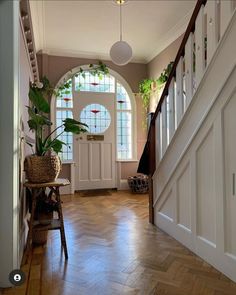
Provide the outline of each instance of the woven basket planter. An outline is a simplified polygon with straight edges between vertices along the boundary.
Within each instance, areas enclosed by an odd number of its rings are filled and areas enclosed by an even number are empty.
[[[139,174],[141,175],[137,175],[128,177],[128,184],[130,188],[133,193],[138,193],[142,194],[143,193],[147,193],[149,189],[149,179],[147,175]]]
[[[59,157],[55,155],[45,156],[37,156],[33,155],[35,156],[30,156],[26,157],[24,164],[24,169],[26,173],[26,178],[27,178],[29,182],[36,183],[40,183],[51,182],[55,180],[58,176],[60,172],[61,168],[61,161]]]

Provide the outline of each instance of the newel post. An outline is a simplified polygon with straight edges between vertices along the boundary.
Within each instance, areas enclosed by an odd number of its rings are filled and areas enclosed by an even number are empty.
[[[155,133],[156,135],[155,128],[155,121],[151,121],[149,133],[148,143],[149,145],[149,222],[152,224],[154,224],[154,211],[153,202],[154,198],[153,193],[153,181],[152,177],[156,169],[156,156],[155,137]]]

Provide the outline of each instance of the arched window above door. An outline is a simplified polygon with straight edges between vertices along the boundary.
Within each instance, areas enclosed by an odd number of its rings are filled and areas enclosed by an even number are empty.
[[[56,98],[55,109],[55,122],[58,128],[60,126],[65,116],[72,118],[73,116],[73,102],[75,95],[72,95],[78,91],[82,92],[105,93],[114,93],[115,126],[116,138],[116,156],[117,160],[131,160],[135,158],[136,151],[135,138],[135,118],[134,113],[135,109],[134,104],[134,99],[131,101],[132,92],[127,89],[127,82],[125,86],[121,80],[110,74],[109,75],[95,76],[88,71],[83,71],[83,75],[79,71],[73,73],[73,78],[69,78],[67,81],[71,85],[61,96]],[[60,155],[63,161],[70,161],[74,159],[73,154],[73,135],[69,133],[60,135],[60,127],[57,133],[59,139],[60,139],[67,143],[67,146],[63,146],[63,150]],[[85,123],[94,119],[92,117],[97,117],[97,115],[91,113],[92,109],[88,113],[88,109],[92,106],[89,104],[81,113],[79,118],[74,118],[80,120]],[[109,118],[100,118],[101,126],[97,127],[98,125],[91,127],[89,131],[91,133],[100,133],[106,129],[108,125]]]
[[[74,83],[74,87],[75,91],[82,91],[95,92],[114,93],[115,91],[115,79],[113,76],[109,75],[104,75],[100,74],[99,76],[92,75],[89,71],[86,71],[81,74],[79,73],[75,75]]]

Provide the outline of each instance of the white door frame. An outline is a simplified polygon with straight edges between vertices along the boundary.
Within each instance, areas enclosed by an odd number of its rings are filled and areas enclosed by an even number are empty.
[[[137,127],[136,123],[137,117],[137,110],[135,96],[131,88],[127,82],[120,74],[113,70],[109,68],[109,71],[110,75],[114,77],[126,90],[129,96],[131,104],[132,112],[132,143],[133,141],[132,150],[132,159],[128,160],[117,160],[117,162],[130,162],[137,161]],[[85,70],[89,70],[89,66],[90,65],[86,64],[84,65],[80,65],[74,68],[67,72],[60,78],[55,87],[56,88],[64,82],[68,80],[82,68]],[[51,108],[50,117],[51,121],[55,124],[56,120],[56,96],[52,94],[51,103]],[[70,161],[68,161],[64,163],[69,163],[73,166],[71,170],[72,175],[71,176],[71,181],[75,179],[74,166],[74,160]],[[116,172],[117,176],[117,186],[119,189],[121,182],[121,174]],[[75,184],[76,183],[71,183],[71,188],[74,188]],[[119,169],[121,165],[118,165],[119,168],[116,169]]]

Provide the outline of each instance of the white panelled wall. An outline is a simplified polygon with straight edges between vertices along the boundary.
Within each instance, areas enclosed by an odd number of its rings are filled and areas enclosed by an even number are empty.
[[[184,98],[181,91],[182,83],[177,83],[176,92],[176,99],[180,100],[176,108],[175,124],[178,126],[167,147],[167,133],[163,126],[167,121],[164,113],[166,105],[164,101],[162,112],[158,114],[156,121],[156,135],[157,169],[153,176],[154,184],[154,204],[155,224],[185,245],[236,282],[236,233],[235,229],[236,223],[236,54],[236,17],[235,12],[229,24],[223,25],[229,27],[217,47],[215,43],[221,31],[213,31],[212,44],[216,49],[208,48],[208,54],[212,54],[212,59],[205,71],[203,65],[204,61],[202,48],[204,40],[198,36],[195,40],[200,47],[196,58],[202,62],[196,67],[197,75],[196,82],[198,86],[192,98],[191,94],[193,77],[191,75],[186,78],[186,103],[188,107],[183,115]],[[210,20],[214,19],[215,10],[214,1],[208,1],[207,9]],[[199,35],[203,31],[203,10],[202,9],[197,19]],[[176,71],[176,81],[181,80],[183,69],[181,58]],[[185,56],[185,70],[191,72],[192,55]],[[192,34],[185,48],[185,55],[193,47],[193,35]],[[213,30],[211,22],[206,30]],[[223,4],[227,13],[227,3]]]

